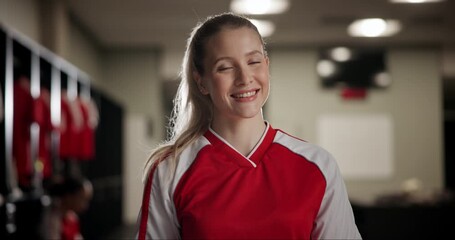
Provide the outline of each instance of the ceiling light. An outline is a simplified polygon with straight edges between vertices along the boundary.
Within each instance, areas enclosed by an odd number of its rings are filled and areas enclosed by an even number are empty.
[[[358,37],[382,37],[391,36],[397,33],[401,30],[401,25],[399,21],[395,20],[386,20],[379,18],[369,18],[367,19],[363,19],[357,20],[350,24],[348,28],[348,32],[351,36]]]
[[[336,65],[332,61],[328,60],[320,60],[317,64],[317,71],[319,75],[320,76],[325,78],[333,76],[336,73],[337,69]]]
[[[267,20],[263,20],[251,19],[250,20],[257,28],[262,37],[267,37],[273,34],[275,30],[275,24],[272,22]]]
[[[377,73],[373,78],[373,80],[376,85],[376,86],[385,88],[391,85],[392,81],[390,75],[388,73],[384,72],[379,72],[381,73]]]
[[[424,3],[441,2],[446,0],[389,0],[390,2],[395,3],[410,3],[415,4]]]
[[[279,14],[285,12],[289,7],[289,0],[232,0],[230,7],[232,11],[241,14],[259,15],[266,14]]]
[[[346,47],[335,47],[337,48],[333,48],[330,52],[330,57],[334,60],[340,62],[344,62],[350,60],[352,56],[352,53],[350,49]]]

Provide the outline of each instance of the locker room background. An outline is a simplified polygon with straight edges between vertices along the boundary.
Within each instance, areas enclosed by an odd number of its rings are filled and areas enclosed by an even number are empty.
[[[346,181],[349,193],[355,205],[356,216],[361,233],[369,239],[373,238],[426,236],[435,232],[426,229],[438,229],[438,234],[451,227],[447,217],[453,214],[453,208],[441,203],[443,198],[433,199],[431,203],[437,207],[416,204],[400,195],[403,183],[410,183],[422,188],[425,194],[434,192],[441,196],[453,188],[453,94],[448,90],[454,80],[454,42],[448,33],[444,44],[426,42],[414,44],[396,43],[385,46],[387,66],[394,80],[391,86],[383,90],[369,90],[366,99],[358,101],[344,101],[337,90],[320,89],[319,79],[314,70],[318,57],[318,49],[328,44],[308,43],[276,44],[270,37],[269,50],[271,60],[272,92],[266,108],[266,118],[273,123],[309,141],[318,142],[317,125],[320,117],[334,112],[343,116],[384,114],[393,120],[392,140],[392,172],[384,177],[346,177]],[[171,46],[141,45],[129,46],[108,44],[99,40],[77,11],[77,5],[58,1],[1,0],[0,21],[11,34],[13,45],[21,43],[26,50],[23,59],[30,59],[36,49],[50,49],[36,55],[44,61],[41,65],[43,73],[55,66],[59,69],[61,89],[68,86],[68,73],[78,71],[82,77],[78,80],[78,89],[89,89],[91,99],[95,102],[99,112],[99,122],[96,129],[95,156],[92,161],[79,161],[70,165],[59,159],[53,159],[52,164],[62,165],[62,172],[77,172],[92,181],[94,193],[89,209],[81,218],[83,234],[88,238],[107,238],[120,229],[126,229],[127,234],[132,232],[140,203],[142,188],[140,177],[142,165],[150,149],[164,137],[165,114],[172,96],[178,69],[183,52],[184,40],[173,39]],[[26,188],[21,198],[9,198],[12,191],[8,185],[7,148],[5,122],[2,120],[0,147],[5,156],[0,167],[2,171],[0,182],[2,186],[2,234],[7,234],[9,238],[19,238],[26,234],[37,234],[33,230],[45,208],[40,198],[46,194]],[[6,34],[3,30],[1,41],[1,77],[6,74]],[[288,104],[289,100],[301,103],[302,111],[297,111]],[[2,99],[6,97],[5,79],[1,78]],[[7,228],[12,222],[16,228],[11,234]],[[60,59],[66,67],[62,67],[54,58]],[[352,46],[366,44],[359,41]],[[43,81],[52,78],[42,76]],[[385,234],[381,229],[390,229]],[[11,214],[13,204],[16,211]],[[203,8],[194,3],[195,8]],[[383,45],[377,42],[373,46]]]
[[[86,74],[20,34],[6,28],[1,30],[2,56],[2,76],[6,76],[2,82],[2,96],[5,96],[4,108],[13,107],[13,116],[6,113],[2,121],[2,156],[4,160],[1,165],[2,175],[1,183],[2,191],[5,200],[2,204],[2,239],[39,239],[42,219],[51,206],[48,199],[49,181],[56,176],[89,178],[92,183],[97,196],[91,202],[90,209],[80,217],[86,238],[97,238],[113,227],[121,224],[122,172],[121,165],[122,147],[122,106],[91,86]],[[90,136],[86,137],[69,132],[75,125],[68,120],[60,119],[60,126],[64,120],[67,129],[61,131],[54,126],[59,125],[50,122],[55,113],[64,115],[63,99],[68,97],[68,92],[74,92],[79,98],[85,98],[95,105],[95,109],[88,118],[95,118],[96,123]],[[47,89],[50,100],[47,111],[43,110],[40,101]],[[34,80],[41,89],[39,97],[32,97],[30,86],[34,85]],[[39,124],[39,131],[48,138],[41,138],[30,129],[33,124]],[[26,88],[19,90],[21,81],[27,81]],[[16,128],[24,130],[29,137],[20,137],[21,131]],[[66,118],[76,118],[66,109]],[[89,124],[88,119],[79,119],[80,124]],[[8,98],[8,92],[12,92],[16,95],[12,100]],[[12,149],[14,144],[21,145],[18,150]],[[83,151],[83,142],[90,145]],[[14,124],[13,131],[6,130],[11,128],[11,120]],[[67,132],[72,135],[65,140]],[[81,134],[83,129],[76,130]],[[80,109],[78,114],[83,115]]]

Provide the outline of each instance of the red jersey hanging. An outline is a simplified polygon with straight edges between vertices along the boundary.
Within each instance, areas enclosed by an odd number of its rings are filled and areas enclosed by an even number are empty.
[[[20,76],[14,83],[13,123],[13,157],[15,161],[17,172],[18,181],[20,186],[27,187],[31,186],[32,168],[30,146],[30,127],[33,121],[33,99],[30,92],[30,80],[24,76]]]
[[[51,122],[50,105],[50,95],[49,90],[45,88],[41,88],[40,95],[34,102],[34,118],[35,122],[39,125],[39,136],[38,159],[43,165],[42,172],[43,178],[47,178],[51,177],[52,173],[51,148],[51,134],[53,127]]]
[[[78,145],[78,159],[83,160],[92,160],[95,156],[95,130],[98,124],[98,120],[99,116],[96,106],[93,101],[82,97],[77,97],[76,101],[81,111],[82,115],[83,122],[81,131],[79,133],[79,138],[80,142]]]
[[[79,133],[81,130],[83,121],[82,120],[82,114],[77,104],[74,100],[69,100],[67,94],[66,90],[62,90],[61,97],[61,112],[60,135],[60,157],[63,159],[76,158],[78,154]]]

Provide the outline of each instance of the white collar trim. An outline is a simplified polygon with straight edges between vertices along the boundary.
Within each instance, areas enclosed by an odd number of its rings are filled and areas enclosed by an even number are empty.
[[[258,166],[254,162],[250,160],[251,156],[253,155],[262,143],[270,127],[270,124],[266,121],[265,120],[266,126],[265,130],[263,133],[259,141],[258,142],[250,152],[247,156],[245,156],[242,154],[236,149],[228,142],[222,137],[218,134],[210,127],[209,126],[209,131],[213,134],[224,143],[239,154],[245,159],[252,164],[252,166],[256,168]]]

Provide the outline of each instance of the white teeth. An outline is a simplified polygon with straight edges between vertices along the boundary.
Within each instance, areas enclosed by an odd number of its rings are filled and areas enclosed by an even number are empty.
[[[245,98],[250,97],[256,94],[256,91],[250,91],[252,92],[248,92],[240,94],[235,94],[234,97],[237,98]]]

